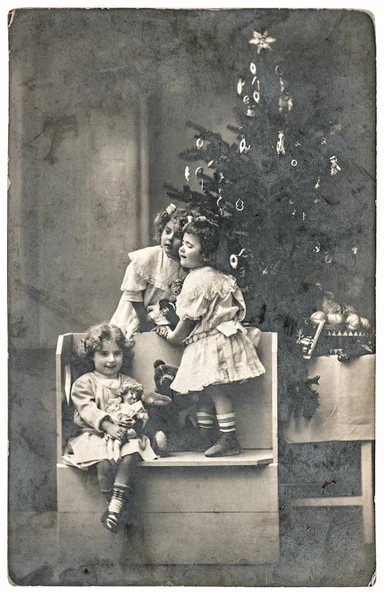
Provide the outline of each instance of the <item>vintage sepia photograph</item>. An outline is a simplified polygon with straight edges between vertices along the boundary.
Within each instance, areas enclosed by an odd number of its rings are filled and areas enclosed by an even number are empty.
[[[375,472],[376,244],[376,48],[374,15],[363,9],[240,8],[19,8],[8,13],[9,81],[8,202],[8,578],[11,586],[144,586],[240,588],[369,587],[376,582]]]

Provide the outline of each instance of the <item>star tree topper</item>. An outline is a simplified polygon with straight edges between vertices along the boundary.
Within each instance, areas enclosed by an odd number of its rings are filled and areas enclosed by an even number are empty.
[[[260,54],[261,50],[264,49],[271,49],[271,48],[270,44],[275,43],[276,39],[269,36],[267,31],[266,31],[262,34],[255,31],[253,31],[253,38],[248,42],[257,46],[257,53]]]

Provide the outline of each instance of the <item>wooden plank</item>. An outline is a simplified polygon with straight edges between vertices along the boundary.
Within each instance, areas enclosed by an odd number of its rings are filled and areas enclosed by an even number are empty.
[[[255,449],[253,450],[242,450],[241,455],[223,457],[209,458],[205,457],[204,453],[190,452],[185,452],[171,453],[169,457],[160,458],[153,461],[140,463],[140,467],[145,468],[187,467],[237,466],[249,466],[266,465],[272,463],[273,459],[272,449],[264,450]]]
[[[141,470],[137,486],[136,503],[141,512],[155,512],[159,513],[180,512],[278,512],[277,464],[264,467],[233,467],[225,468],[213,467],[209,469],[192,468],[186,469],[182,468]]]
[[[278,364],[277,360],[278,342],[278,333],[272,333],[271,344],[271,354],[272,396],[271,400],[272,408],[272,437],[273,459],[274,464],[278,462]]]
[[[69,363],[72,353],[73,335],[70,333],[64,335],[60,335],[58,339],[56,351],[56,413],[57,435],[57,461],[60,462],[62,453],[62,404],[67,401],[65,397],[65,365]]]
[[[264,467],[245,467],[201,469],[185,469],[181,468],[144,470],[140,469],[138,477],[136,498],[135,503],[141,512],[220,512],[241,512],[278,511],[277,464]],[[99,490],[96,476],[90,476],[87,472],[61,464],[57,469],[57,512],[94,512],[100,514],[105,508],[105,501]]]
[[[363,496],[344,496],[342,497],[330,497],[308,498],[300,498],[292,500],[288,503],[292,506],[299,507],[323,507],[330,506],[328,507],[347,506],[363,506]]]
[[[143,515],[143,519],[126,532],[122,531],[115,535],[107,531],[100,522],[98,514],[81,513],[57,514],[57,551],[61,563],[72,569],[82,568],[89,563],[96,565],[103,557],[116,564],[143,565],[190,564],[223,565],[250,564],[259,566],[276,563],[279,557],[278,524],[278,516],[260,513],[256,515],[200,515],[196,514],[178,515]],[[233,585],[233,579],[228,578],[227,585]],[[255,573],[252,569],[252,580]],[[224,581],[221,573],[220,581]]]
[[[136,552],[132,552],[132,561],[144,564],[252,564],[277,563],[279,556],[279,521],[277,513],[167,513],[158,514],[149,513],[142,515],[141,530],[137,538]]]
[[[374,544],[374,509],[373,486],[373,480],[372,441],[361,441],[361,487],[363,503],[363,520],[364,540],[366,544]]]

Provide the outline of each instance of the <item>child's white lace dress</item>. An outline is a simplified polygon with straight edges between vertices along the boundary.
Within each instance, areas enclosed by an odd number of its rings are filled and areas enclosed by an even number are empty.
[[[180,319],[190,319],[198,321],[191,334],[183,341],[186,345],[178,372],[170,388],[180,393],[200,391],[210,385],[239,382],[262,375],[265,370],[258,357],[255,347],[248,338],[245,329],[240,322],[245,316],[245,305],[243,296],[232,276],[224,274],[207,266],[192,270],[185,280],[182,290],[177,299],[176,311]]]

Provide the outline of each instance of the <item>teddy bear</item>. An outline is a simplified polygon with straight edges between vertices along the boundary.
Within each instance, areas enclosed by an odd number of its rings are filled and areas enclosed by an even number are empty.
[[[146,434],[150,439],[155,452],[162,456],[167,456],[170,451],[194,450],[198,444],[199,438],[193,399],[187,395],[182,395],[175,392],[170,387],[176,375],[178,368],[168,364],[159,358],[154,364],[154,375],[155,389],[146,396],[145,402],[149,417],[146,427]]]

